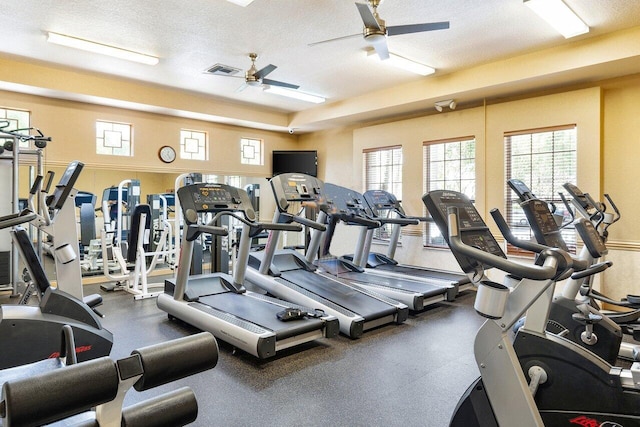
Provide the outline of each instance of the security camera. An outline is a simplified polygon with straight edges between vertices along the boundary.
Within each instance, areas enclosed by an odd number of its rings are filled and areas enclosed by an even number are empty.
[[[289,134],[294,134],[294,130],[295,132],[294,128],[289,128]]]

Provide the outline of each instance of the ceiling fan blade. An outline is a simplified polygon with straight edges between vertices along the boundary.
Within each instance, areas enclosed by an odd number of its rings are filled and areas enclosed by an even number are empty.
[[[362,33],[358,33],[356,34],[355,34],[329,39],[317,42],[309,43],[308,46],[314,46],[320,44],[336,41],[344,39],[358,37],[362,37]]]
[[[357,7],[366,28],[373,28],[381,30],[380,26],[368,5],[360,3],[355,3],[356,7]]]
[[[395,26],[391,26],[387,27],[387,32],[388,36],[398,35],[412,33],[430,31],[446,29],[450,28],[448,20],[444,22],[426,23],[420,24],[416,24]]]
[[[297,85],[268,79],[262,79],[262,83],[265,84],[273,86],[277,86],[294,89],[298,89],[300,87]]]
[[[261,79],[272,72],[278,67],[272,64],[270,64],[265,67],[261,69],[254,73],[254,76],[259,79]]]
[[[248,86],[246,83],[243,83],[242,85],[238,87],[235,91],[237,93],[243,92]]]
[[[390,58],[389,53],[386,41],[386,39],[385,39],[377,43],[374,43],[373,46],[376,52],[381,60],[386,60]]]

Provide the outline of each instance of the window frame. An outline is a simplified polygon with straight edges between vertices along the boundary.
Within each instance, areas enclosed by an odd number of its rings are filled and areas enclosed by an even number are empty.
[[[392,145],[379,147],[363,149],[362,153],[363,169],[363,192],[370,190],[377,190],[381,189],[394,194],[400,201],[402,197],[402,178],[404,161],[402,145]],[[387,224],[374,230],[373,240],[377,243],[389,243],[392,230],[391,224]],[[380,153],[389,151],[389,157],[391,161],[385,164],[381,164],[372,166],[369,165],[369,159],[373,153]],[[384,174],[382,168],[391,168],[386,173],[392,178],[390,182],[382,182],[381,178]],[[381,170],[377,174],[379,179],[373,183],[369,179],[374,173],[372,168],[378,168]],[[394,150],[399,150],[399,163],[395,162],[396,157]],[[399,180],[393,178],[399,178]]]
[[[121,157],[134,157],[134,127],[132,123],[112,121],[110,120],[98,119],[95,121],[96,139],[96,154],[101,155]],[[112,125],[110,127],[117,126],[128,126],[129,130],[128,140],[122,139],[121,137],[121,141],[128,142],[128,154],[118,154],[113,152],[113,147],[109,147],[105,145],[106,137],[104,133],[101,135],[98,134],[99,128],[99,123]],[[102,149],[108,148],[112,148],[111,153],[101,152],[99,150],[99,144],[102,144]],[[102,143],[98,142],[102,138]],[[109,131],[114,132],[113,129]]]
[[[207,131],[194,129],[180,128],[180,136],[179,145],[180,149],[179,154],[179,158],[183,160],[208,161],[209,159],[209,135]],[[189,153],[186,149],[186,139],[197,139],[195,138],[189,138],[184,135],[185,133],[196,134],[203,135],[204,138],[202,147],[204,151],[204,158],[200,158],[200,154],[197,152]],[[199,156],[194,158],[192,154],[196,154]],[[186,156],[188,152],[189,156]]]
[[[431,185],[433,181],[442,182],[446,186],[446,182],[457,182],[456,189],[448,188],[443,188],[462,192],[468,195],[471,200],[475,201],[477,186],[476,164],[477,152],[477,141],[475,135],[469,135],[465,136],[427,141],[423,141],[423,187],[424,193],[434,190]],[[455,161],[459,162],[459,176],[456,178],[447,179],[446,175],[447,169],[443,167],[443,179],[435,180],[431,180],[432,162],[430,158],[429,148],[437,145],[444,145],[444,151],[442,160],[436,160],[433,162],[440,162]],[[440,232],[434,224],[430,222],[425,222],[423,230],[423,247],[428,248],[448,249],[448,245],[442,236],[442,243],[437,243],[430,239],[431,233],[430,229],[440,234]],[[446,159],[446,145],[455,143],[459,144],[466,143],[473,143],[473,157],[463,157],[462,148],[461,146],[457,158]],[[465,160],[472,160],[473,173],[473,179],[467,178],[463,178],[463,169],[462,162]],[[468,194],[462,190],[464,181],[472,181],[473,191],[472,195]],[[427,214],[425,207],[424,213]]]
[[[3,117],[0,117],[0,121],[5,120],[9,121],[9,123],[15,121],[16,125],[15,129],[10,126],[9,125],[8,130],[23,129],[26,129],[20,132],[29,136],[29,130],[25,130],[31,127],[31,111],[23,109],[8,107],[0,107],[0,112],[3,112]],[[25,127],[20,125],[20,118],[16,119],[8,117],[8,112],[22,113],[26,113],[27,122]],[[27,149],[31,148],[30,140],[18,140],[19,148],[23,149]],[[0,137],[0,145],[3,145],[6,140],[13,139],[9,137]]]
[[[241,137],[240,142],[240,163],[244,165],[255,166],[264,166],[264,140],[260,138]],[[245,159],[250,159],[244,156],[245,152],[244,150],[245,142],[250,142],[248,141],[258,142],[258,150],[259,150],[257,162],[245,161]],[[253,157],[256,158],[256,156]]]
[[[505,218],[509,227],[513,230],[515,235],[524,238],[535,239],[523,214],[514,213],[514,208],[518,203],[518,198],[506,182],[513,178],[522,180],[533,191],[531,192],[542,200],[551,202],[564,211],[562,200],[557,193],[563,190],[562,185],[566,182],[576,182],[577,178],[578,142],[578,133],[577,124],[567,124],[507,132],[503,135],[505,162]],[[513,168],[512,137],[529,136],[531,148],[527,153],[519,154],[520,158],[529,157],[529,176],[513,176]],[[534,158],[545,154],[550,155],[552,176],[549,182],[544,183],[552,188],[551,192],[540,191],[540,179],[534,181],[533,176],[542,176],[535,171],[540,168],[541,161],[536,162]],[[533,152],[534,136],[550,132],[555,134],[551,136],[552,151],[545,151]],[[573,153],[572,165],[574,170],[566,172],[556,174],[556,166],[559,153]],[[562,230],[562,235],[566,242],[570,252],[575,254],[577,243],[577,235],[573,226],[569,225]],[[560,139],[554,132],[573,131],[573,149],[556,149],[556,143]],[[507,243],[506,248],[507,255],[514,255],[532,258],[533,254]],[[557,179],[555,175],[560,175]]]

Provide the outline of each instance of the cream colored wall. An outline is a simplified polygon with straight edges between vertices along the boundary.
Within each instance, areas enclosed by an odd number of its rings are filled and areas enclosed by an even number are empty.
[[[599,191],[600,185],[600,126],[601,89],[597,87],[563,93],[501,103],[469,109],[448,112],[355,129],[353,133],[352,155],[353,163],[350,176],[343,174],[344,180],[338,183],[361,191],[363,187],[362,178],[362,151],[368,148],[401,145],[403,150],[403,204],[409,215],[423,215],[423,207],[421,197],[424,193],[423,182],[422,146],[424,141],[428,141],[471,136],[476,138],[476,206],[496,234],[497,229],[489,218],[489,210],[497,206],[504,211],[505,182],[503,137],[505,132],[577,123],[579,133],[578,162],[578,185]],[[402,262],[455,271],[460,270],[450,251],[422,248],[422,237],[414,235],[405,235],[396,254],[397,259]],[[335,255],[353,252],[355,233],[339,228],[331,250]],[[310,135],[305,142],[310,146],[323,140],[324,135],[317,141]],[[335,159],[330,151],[327,160],[329,164]],[[383,246],[373,250],[386,251]]]
[[[326,182],[330,182],[341,183],[348,182],[352,179],[353,159],[353,130],[342,128],[311,134],[301,135],[299,139],[299,149],[317,150],[318,154],[318,177]]]
[[[640,182],[640,171],[639,165],[640,151],[640,107],[638,102],[640,98],[640,75],[615,83],[604,89],[603,116],[603,168],[602,192],[610,195],[622,213],[621,219],[610,228],[608,241],[609,253],[606,258],[615,264],[604,273],[605,289],[607,293],[618,299],[629,294],[640,295],[640,199],[635,186]]]
[[[46,166],[63,166],[73,160],[80,160],[90,169],[98,169],[170,173],[197,172],[225,175],[257,176],[266,177],[271,176],[271,151],[281,149],[296,149],[298,136],[281,133],[231,126],[202,121],[82,103],[0,91],[0,106],[31,110],[31,123],[53,139],[45,151]],[[134,157],[105,156],[95,154],[95,120],[106,120],[133,124]],[[178,159],[170,165],[162,164],[157,155],[160,146],[169,145],[179,151],[179,132],[182,128],[200,130],[208,132],[210,143],[209,162]],[[242,137],[262,139],[264,143],[264,166],[241,165],[240,160],[240,141]]]

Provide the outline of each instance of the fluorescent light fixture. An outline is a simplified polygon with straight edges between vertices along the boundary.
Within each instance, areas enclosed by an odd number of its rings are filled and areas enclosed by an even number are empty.
[[[150,65],[155,65],[160,61],[157,57],[111,46],[82,39],[61,34],[58,33],[48,32],[48,36],[47,41],[56,44],[83,50],[110,56],[118,58]]]
[[[589,27],[561,0],[524,0],[525,4],[565,37],[569,38],[589,32]]]
[[[245,7],[252,3],[255,0],[226,0],[232,3],[236,4],[240,6]]]
[[[325,102],[325,98],[318,96],[309,94],[295,90],[284,88],[279,86],[267,85],[263,85],[264,91],[270,93],[288,97],[308,102],[315,103],[321,103]]]
[[[374,60],[388,64],[392,66],[424,76],[429,75],[435,73],[435,69],[426,65],[416,62],[392,53],[389,53],[389,58],[381,61],[375,50],[371,49],[366,52],[367,57]]]

